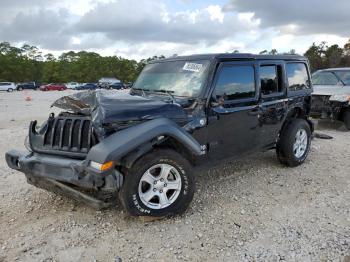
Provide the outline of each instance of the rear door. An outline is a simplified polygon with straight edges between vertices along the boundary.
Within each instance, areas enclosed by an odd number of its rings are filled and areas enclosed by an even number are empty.
[[[258,66],[260,92],[259,115],[260,134],[259,132],[260,139],[259,143],[262,148],[269,148],[275,145],[280,130],[287,114],[288,107],[288,103],[286,85],[286,80],[284,66],[284,61],[270,61],[259,61]]]
[[[211,92],[209,104],[207,134],[207,139],[209,146],[209,159],[218,160],[231,157],[237,157],[255,149],[258,142],[259,123],[258,118],[258,97],[256,75],[256,66],[254,61],[249,62],[224,62],[219,65]]]

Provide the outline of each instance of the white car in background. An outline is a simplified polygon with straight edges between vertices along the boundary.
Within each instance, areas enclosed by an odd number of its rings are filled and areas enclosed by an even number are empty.
[[[316,118],[338,120],[344,122],[347,129],[350,130],[350,67],[348,68],[334,68],[319,70],[312,75],[313,90],[312,99],[311,116]]]
[[[4,91],[11,92],[15,90],[16,90],[16,85],[12,82],[0,82],[0,91]]]
[[[66,87],[69,89],[77,89],[75,88],[79,86],[82,84],[75,82],[70,82],[66,84]]]

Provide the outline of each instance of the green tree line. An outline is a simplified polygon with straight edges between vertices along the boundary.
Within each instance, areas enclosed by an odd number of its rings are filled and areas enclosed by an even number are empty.
[[[345,67],[350,67],[350,40],[342,47],[336,44],[334,45],[328,46],[326,42],[322,42],[317,45],[314,42],[312,45],[304,54],[309,60],[312,71],[316,71],[317,70],[326,68]]]
[[[316,71],[320,69],[340,67],[350,67],[350,40],[342,47],[336,44],[334,45],[328,46],[326,42],[324,41],[319,44],[313,43],[303,55],[309,59],[310,65],[312,72]],[[259,53],[264,54],[275,55],[280,54],[275,48],[270,51],[264,50]],[[296,51],[293,49],[288,52],[282,54],[296,55]]]
[[[96,82],[102,77],[115,77],[125,82],[134,81],[147,62],[157,59],[164,58],[164,56],[156,56],[139,61],[131,60],[116,56],[102,56],[94,52],[81,51],[77,52],[71,51],[64,53],[57,57],[49,53],[45,55],[35,46],[31,46],[26,44],[19,48],[12,46],[7,42],[0,42],[0,81],[24,82],[31,81],[43,82],[48,83],[52,82],[63,83],[72,81],[81,82]],[[342,47],[335,45],[328,46],[326,42],[322,42],[318,44],[313,43],[305,53],[304,55],[309,59],[312,71],[325,68],[338,67],[350,67],[350,40]],[[260,54],[279,54],[275,48],[270,51],[264,50]],[[296,54],[295,50],[292,50],[286,54]]]
[[[165,56],[155,56],[151,58],[145,59],[139,62],[127,59],[117,56],[102,56],[96,53],[83,51],[78,52],[70,51],[62,54],[57,58],[51,54],[42,55],[42,52],[36,47],[25,44],[20,48],[12,46],[7,42],[0,42],[0,81],[22,82],[33,81],[48,83],[54,82],[59,83],[64,83],[73,81],[80,82],[96,82],[102,77],[115,77],[125,82],[134,81],[147,62],[153,60],[163,58]]]

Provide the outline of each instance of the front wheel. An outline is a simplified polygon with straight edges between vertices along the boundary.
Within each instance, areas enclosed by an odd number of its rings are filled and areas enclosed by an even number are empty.
[[[10,88],[6,91],[10,92],[13,92],[13,88]]]
[[[350,129],[350,108],[349,108],[344,112],[344,116],[343,118],[345,126],[349,131]]]
[[[24,89],[21,87],[20,87],[16,90],[21,91]]]
[[[191,166],[189,162],[179,154],[174,151],[166,149],[161,149],[150,152],[136,161],[132,167],[126,173],[125,178],[125,182],[120,192],[120,200],[127,211],[134,216],[153,216],[157,217],[178,214],[185,212],[193,198],[195,187],[194,177],[191,171]]]
[[[300,165],[305,161],[307,157],[310,150],[311,140],[311,132],[309,124],[303,119],[295,119],[286,126],[282,131],[280,135],[280,139],[277,145],[277,150],[276,148],[278,158],[281,163],[288,166],[293,167]]]

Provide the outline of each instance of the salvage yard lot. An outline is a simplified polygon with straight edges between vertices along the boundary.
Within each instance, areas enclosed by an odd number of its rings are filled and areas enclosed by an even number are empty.
[[[334,125],[323,127],[321,132],[333,136],[332,140],[314,139],[309,157],[304,165],[296,168],[287,168],[279,164],[273,151],[259,154],[245,159],[229,162],[197,175],[197,191],[193,202],[188,211],[182,216],[151,222],[129,217],[118,207],[102,211],[97,211],[66,198],[33,187],[27,184],[22,174],[8,168],[4,159],[5,152],[13,148],[24,149],[23,141],[27,133],[30,120],[45,121],[51,111],[59,111],[48,108],[53,101],[63,95],[75,92],[70,90],[62,92],[42,92],[36,91],[26,92],[0,93],[0,261],[95,261],[113,261],[117,258],[121,258],[125,261],[182,260],[193,261],[229,260],[233,261],[244,260],[284,260],[310,261],[329,260],[340,261],[350,253],[350,133]],[[27,96],[31,97],[33,101],[24,101]]]

